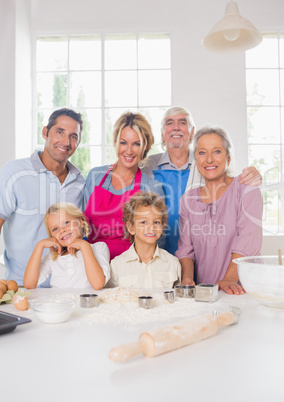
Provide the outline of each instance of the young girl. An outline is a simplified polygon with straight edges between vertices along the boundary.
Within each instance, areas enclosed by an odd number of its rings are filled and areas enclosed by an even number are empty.
[[[109,279],[110,275],[109,260],[109,250],[106,244],[102,242],[98,242],[94,244],[90,244],[82,238],[87,237],[89,231],[87,222],[83,213],[77,206],[69,203],[56,203],[51,206],[45,214],[44,221],[49,237],[38,242],[29,260],[25,271],[23,284],[27,288],[34,288],[41,284],[51,275],[50,287],[65,288],[83,288],[92,286],[96,290],[101,289]],[[42,259],[42,254],[45,248],[50,248],[51,252]]]
[[[111,275],[110,286],[132,287],[139,288],[172,288],[174,284],[179,283],[181,278],[181,267],[177,258],[159,247],[156,243],[162,234],[167,222],[167,215],[166,206],[162,198],[156,194],[151,192],[137,193],[124,205],[123,212],[123,221],[125,225],[125,233],[132,244],[130,248],[119,256],[115,257],[111,262]]]

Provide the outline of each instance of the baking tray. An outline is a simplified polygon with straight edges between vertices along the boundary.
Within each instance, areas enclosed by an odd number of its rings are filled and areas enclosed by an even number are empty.
[[[17,325],[19,325],[31,322],[31,320],[26,318],[21,317],[16,315],[0,311],[0,334],[6,333],[11,331],[15,329]]]

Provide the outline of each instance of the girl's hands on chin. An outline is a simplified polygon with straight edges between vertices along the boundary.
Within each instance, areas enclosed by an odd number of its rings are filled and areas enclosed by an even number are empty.
[[[241,295],[245,293],[246,293],[244,289],[241,285],[236,282],[229,280],[224,279],[217,282],[218,287],[219,285],[219,290],[223,290],[224,291],[228,294],[233,295],[233,294],[237,295]]]
[[[69,244],[67,248],[69,253],[73,250],[80,250],[84,247],[89,246],[89,243],[84,240],[85,239],[78,238],[73,241],[73,242]]]
[[[58,253],[59,255],[62,251],[62,247],[61,245],[55,238],[51,237],[51,238],[44,239],[39,242],[40,246],[44,248],[49,248],[53,250],[56,250]]]

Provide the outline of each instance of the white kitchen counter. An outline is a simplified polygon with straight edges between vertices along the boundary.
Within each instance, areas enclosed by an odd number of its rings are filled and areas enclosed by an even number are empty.
[[[33,319],[31,323],[20,325],[12,332],[0,335],[0,362],[1,366],[0,387],[1,401],[9,402],[15,399],[26,402],[64,401],[69,402],[105,401],[146,402],[185,400],[192,402],[219,402],[228,401],[269,402],[284,402],[284,310],[270,308],[257,304],[249,295],[231,296],[219,291],[219,300],[211,306],[216,306],[223,304],[234,305],[241,308],[241,314],[238,324],[222,329],[214,336],[205,340],[154,358],[147,358],[142,355],[136,357],[126,363],[114,363],[108,359],[109,349],[120,344],[137,341],[141,330],[129,331],[117,325],[96,323],[81,319],[80,307],[66,323],[52,325],[40,323],[31,310],[21,313],[12,305],[0,304],[0,310]],[[32,291],[29,299],[59,293],[53,289],[37,289]],[[200,308],[204,312],[211,307],[202,303]],[[144,325],[142,330],[151,329],[151,325]],[[85,293],[85,291],[76,291],[72,293]]]

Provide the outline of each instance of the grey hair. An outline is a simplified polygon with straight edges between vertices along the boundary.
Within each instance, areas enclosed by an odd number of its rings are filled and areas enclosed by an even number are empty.
[[[170,107],[172,108],[167,109],[162,118],[161,123],[161,129],[162,133],[164,133],[165,127],[165,125],[167,118],[173,116],[181,114],[186,115],[186,119],[188,124],[189,131],[191,131],[193,127],[195,130],[195,124],[192,116],[190,112],[185,109],[181,107],[176,106]],[[165,141],[162,141],[162,147],[164,148],[166,144],[165,145]]]
[[[232,173],[232,168],[234,160],[234,154],[233,145],[230,137],[228,133],[223,129],[219,127],[216,127],[206,126],[198,130],[194,136],[193,145],[193,151],[194,159],[196,159],[196,152],[198,140],[204,135],[209,134],[215,134],[221,137],[223,142],[223,145],[226,151],[226,153],[230,159],[230,170],[229,168],[227,173],[233,174]]]

